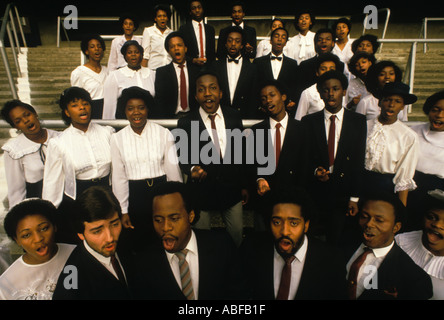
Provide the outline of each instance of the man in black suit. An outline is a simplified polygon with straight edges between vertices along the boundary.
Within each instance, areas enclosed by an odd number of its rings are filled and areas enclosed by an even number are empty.
[[[212,64],[215,60],[216,56],[215,45],[215,30],[213,26],[204,23],[204,15],[203,0],[189,0],[190,19],[185,24],[181,26],[179,30],[185,37],[185,43],[187,43],[187,59],[197,66],[202,67],[206,64]]]
[[[64,270],[60,276],[53,295],[53,300],[124,300],[133,298],[132,291],[134,268],[132,257],[128,252],[117,252],[117,247],[122,230],[121,219],[121,209],[118,201],[112,193],[111,188],[97,187],[90,187],[79,196],[75,203],[73,220],[78,232],[78,236],[83,242],[75,248],[66,262]]]
[[[169,119],[177,119],[185,115],[199,106],[194,98],[195,88],[195,81],[196,77],[199,72],[199,68],[186,60],[187,46],[184,35],[179,32],[171,32],[165,40],[165,48],[172,57],[172,62],[165,66],[160,67],[156,69],[154,85],[155,85],[155,96],[156,108],[150,115],[151,118]]]
[[[433,294],[432,283],[429,275],[410,258],[394,241],[395,234],[400,231],[405,210],[404,206],[397,196],[390,194],[378,194],[376,190],[374,194],[367,195],[359,201],[359,222],[361,234],[361,245],[354,247],[347,265],[347,287],[349,299],[370,300],[426,300],[431,298]]]
[[[317,202],[320,213],[318,224],[320,235],[326,236],[326,240],[334,244],[339,244],[346,224],[352,223],[353,217],[347,218],[347,214],[356,215],[357,211],[357,204],[360,194],[361,178],[364,168],[365,150],[367,130],[365,117],[343,108],[343,99],[346,93],[348,82],[344,74],[337,71],[329,71],[319,77],[317,88],[326,107],[318,112],[307,115],[301,119],[307,146],[307,174],[308,180],[307,187],[312,197],[319,200]]]
[[[155,230],[160,239],[158,244],[149,248],[140,256],[138,274],[138,280],[136,297],[142,299],[167,300],[226,300],[237,299],[241,297],[239,263],[236,247],[228,234],[224,231],[196,230],[191,227],[195,217],[193,206],[193,194],[186,184],[171,181],[154,188],[150,201],[152,206],[153,222]]]
[[[246,39],[245,44],[243,51],[243,55],[245,58],[254,59],[256,55],[257,43],[257,39],[256,32],[255,28],[250,26],[246,25],[244,21],[245,13],[245,4],[240,1],[234,1],[231,7],[232,9],[231,14],[232,22],[232,26],[239,26],[244,30]],[[225,27],[220,30],[218,41],[217,50],[216,54],[218,59],[223,59],[226,57],[227,53],[225,45],[228,34],[229,27]]]
[[[217,212],[221,214],[227,226],[227,230],[233,238],[237,246],[242,241],[243,231],[243,207],[248,201],[248,192],[246,188],[246,173],[242,159],[244,151],[242,134],[243,124],[238,111],[232,108],[221,106],[220,101],[222,95],[217,74],[209,72],[204,72],[196,79],[196,99],[201,107],[178,121],[177,130],[173,130],[173,134],[176,134],[176,144],[179,154],[179,160],[182,171],[188,177],[187,181],[199,200],[197,205],[200,212],[199,219],[196,224],[196,228],[210,229],[210,214]]]
[[[245,38],[243,29],[234,25],[227,30],[226,48],[228,53],[226,57],[215,62],[214,65],[215,70],[219,75],[223,92],[221,101],[221,105],[233,107],[240,112],[242,119],[257,119],[263,117],[263,113],[258,109],[257,88],[258,72],[257,74],[256,66],[251,63],[249,59],[245,59],[242,55],[242,50],[245,44]]]
[[[318,57],[326,53],[331,53],[335,45],[335,41],[336,37],[334,31],[328,28],[320,28],[316,33],[314,39],[314,43],[316,54],[316,56],[306,60],[302,61],[299,66],[299,71],[298,92],[301,93],[301,92],[315,83],[317,79],[316,74],[318,63]],[[340,62],[339,66],[336,70],[344,73],[345,66],[343,62]]]
[[[260,81],[266,81],[272,79],[278,80],[287,87],[287,98],[286,107],[291,117],[294,118],[299,97],[297,94],[299,71],[297,61],[284,55],[283,50],[288,40],[288,31],[283,28],[278,28],[272,31],[270,41],[271,41],[272,49],[269,54],[255,59],[254,63],[257,67]]]
[[[342,252],[307,234],[314,211],[312,201],[302,189],[288,188],[276,188],[270,191],[272,196],[270,202],[270,232],[250,233],[245,239],[241,247],[241,259],[243,274],[245,278],[246,294],[249,299],[256,300],[328,300],[345,299],[345,265]]]
[[[262,106],[267,118],[263,121],[251,127],[255,140],[254,146],[257,152],[252,152],[258,157],[264,156],[268,159],[267,163],[261,163],[256,158],[253,178],[256,184],[256,192],[251,197],[257,205],[255,211],[257,214],[255,221],[255,225],[262,229],[261,222],[264,217],[267,225],[269,218],[264,211],[265,207],[263,203],[265,200],[267,192],[277,187],[294,186],[305,187],[305,156],[303,134],[300,122],[289,116],[285,108],[285,103],[287,95],[283,85],[277,80],[270,80],[263,84],[260,94]],[[260,151],[256,148],[263,148]]]

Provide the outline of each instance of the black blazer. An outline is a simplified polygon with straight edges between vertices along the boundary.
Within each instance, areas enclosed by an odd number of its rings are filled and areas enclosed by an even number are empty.
[[[254,27],[248,26],[244,21],[244,35],[246,40],[245,43],[249,43],[253,48],[253,50],[250,54],[246,54],[244,49],[243,56],[247,58],[253,59],[256,57],[257,47],[257,40],[256,31]],[[217,47],[217,51],[216,55],[219,60],[226,58],[227,52],[225,46],[228,35],[228,30],[232,27],[230,26],[220,29]]]
[[[183,143],[177,144],[179,156],[179,162],[182,172],[190,177],[191,173],[191,168],[196,165],[200,166],[207,172],[207,176],[205,180],[201,182],[195,182],[188,178],[187,182],[194,191],[199,209],[208,210],[229,208],[241,200],[241,190],[246,184],[246,173],[244,169],[244,163],[236,160],[236,156],[240,153],[245,154],[244,144],[240,145],[242,150],[237,150],[237,145],[232,138],[230,152],[226,151],[226,158],[222,161],[219,156],[215,155],[214,157],[209,147],[212,146],[212,151],[216,150],[210,136],[206,133],[202,134],[206,129],[205,125],[200,116],[198,108],[186,116],[178,120],[177,128],[179,132],[183,132],[187,133],[187,143]],[[242,133],[243,129],[242,120],[238,111],[232,108],[226,107],[221,107],[224,116],[225,128],[230,130],[237,129]],[[205,159],[200,156],[202,154],[207,155],[220,160],[219,163],[205,163]],[[188,149],[186,153],[182,153],[181,148],[186,145]],[[176,141],[185,137],[176,136]],[[200,139],[195,139],[198,133]],[[199,132],[194,132],[196,128]],[[207,139],[202,138],[206,135]]]
[[[64,285],[65,278],[74,275],[61,273],[53,295],[53,300],[125,300],[133,298],[132,291],[134,280],[134,265],[131,255],[118,254],[122,266],[127,280],[128,286],[123,285],[119,280],[96,259],[87,251],[82,242],[73,251],[64,266],[75,266],[77,271],[78,286],[77,289],[66,289]]]
[[[223,105],[232,107],[236,109],[240,112],[242,119],[259,119],[264,117],[263,113],[259,110],[260,102],[257,83],[258,83],[258,72],[256,66],[249,61],[251,60],[243,58],[242,66],[236,88],[234,93],[233,102],[230,101],[230,92],[228,80],[227,59],[225,58],[216,61],[212,66],[219,76],[221,88],[222,88],[223,92],[221,103]]]
[[[292,186],[305,187],[306,179],[306,174],[305,139],[301,123],[294,119],[289,117],[285,136],[281,150],[279,163],[272,175],[268,175],[258,174],[259,168],[267,167],[267,165],[260,164],[256,160],[255,173],[255,179],[262,178],[266,179],[272,189],[276,186]],[[268,118],[252,126],[252,130],[256,141],[254,144],[255,148],[262,142],[264,155],[269,155],[269,159],[274,163],[274,150],[270,133],[270,123]]]
[[[395,243],[388,253],[378,269],[377,276],[377,288],[373,289],[366,289],[358,298],[358,300],[390,300],[394,299],[407,300],[426,300],[431,298],[433,294],[433,290],[430,276],[420,267]],[[354,250],[350,257],[354,254]]]
[[[282,66],[277,80],[287,87],[288,90],[287,95],[287,103],[289,100],[293,101],[297,104],[299,99],[299,95],[297,93],[299,74],[300,73],[297,61],[284,55],[283,57]],[[254,59],[253,63],[257,65],[259,75],[259,79],[264,81],[274,79],[271,63],[271,52],[270,54]]]
[[[328,245],[315,238],[308,237],[308,247],[304,265],[298,289],[296,293],[295,300],[334,300],[345,299],[345,278],[346,272],[343,254],[335,248]],[[259,233],[253,233],[246,237],[240,249],[240,252],[243,274],[245,278],[246,295],[251,299],[256,300],[275,300],[274,287],[273,261],[274,259],[274,242],[271,234],[264,232]]]
[[[229,300],[241,298],[241,281],[240,277],[238,252],[231,238],[225,231],[205,230],[194,230],[197,239],[199,267],[199,277],[198,300]],[[165,251],[160,243],[150,247],[138,256],[138,263],[136,295],[136,299],[169,300],[186,300],[171,270]]]
[[[151,113],[150,118],[165,119],[171,119],[175,117],[179,92],[179,84],[173,62],[169,64],[156,69],[155,84],[155,96],[156,108]],[[191,110],[196,109],[198,105],[195,98],[196,90],[196,79],[199,72],[199,68],[187,61],[188,79],[189,83],[188,92],[188,103]]]
[[[330,196],[341,201],[347,200],[353,196],[358,197],[361,193],[361,183],[364,166],[367,129],[365,116],[344,109],[344,117],[334,163],[334,170],[328,182],[321,182],[316,179],[314,175],[315,169],[320,166],[327,170],[329,169],[328,150],[324,120],[324,110],[304,116],[301,120],[307,144],[307,167],[308,187],[314,195]]]
[[[191,20],[188,20],[186,24],[182,25],[179,30],[183,34],[185,38],[185,42],[187,47],[187,58],[190,62],[194,58],[199,58],[199,49],[198,40],[194,31],[193,25]],[[214,62],[216,58],[215,43],[215,30],[213,26],[204,23],[205,41],[205,51],[207,60],[206,64],[210,64]]]

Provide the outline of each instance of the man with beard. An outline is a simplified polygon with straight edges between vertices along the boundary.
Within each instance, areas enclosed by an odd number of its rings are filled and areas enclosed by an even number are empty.
[[[122,230],[120,205],[109,187],[93,186],[86,190],[75,200],[72,220],[79,237],[83,242],[76,247],[68,259],[62,272],[59,277],[52,300],[124,300],[132,298],[131,287],[132,289],[133,262],[132,257],[121,251],[117,252],[117,246]]]
[[[345,264],[340,253],[335,249],[317,239],[307,235],[314,212],[311,200],[302,190],[295,188],[288,188],[282,189],[274,188],[272,192],[270,225],[271,233],[259,233],[251,234],[245,239],[241,248],[242,268],[246,283],[246,290],[248,298],[255,300],[328,300],[345,298]]]

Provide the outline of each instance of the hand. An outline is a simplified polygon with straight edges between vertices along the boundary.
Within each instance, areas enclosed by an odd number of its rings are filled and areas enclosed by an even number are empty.
[[[330,172],[322,167],[319,167],[316,169],[315,176],[319,181],[324,182],[328,181],[329,179]]]
[[[245,45],[245,48],[246,52],[251,53],[252,53],[254,48],[253,47],[253,46],[248,43]]]
[[[270,188],[268,183],[267,180],[263,179],[259,179],[257,182],[257,191],[260,196],[263,196],[266,192],[270,191]]]
[[[355,216],[358,212],[358,206],[357,202],[351,201],[349,201],[348,206],[348,210],[346,215],[349,216]]]
[[[361,96],[362,95],[359,95],[355,97],[352,99],[354,105],[356,105],[360,102]]]
[[[243,189],[241,190],[242,198],[242,205],[244,205],[248,203],[249,199],[249,193],[247,189]]]
[[[199,166],[194,166],[192,170],[191,171],[191,178],[195,181],[201,182],[201,181],[205,180],[206,176],[207,176],[207,172]]]
[[[131,222],[130,219],[129,215],[127,214],[122,214],[121,222],[122,222],[123,227],[127,229],[129,228],[134,229],[134,227]]]
[[[193,64],[195,64],[199,66],[201,66],[205,65],[205,64],[207,60],[207,58],[193,58]]]
[[[287,111],[291,111],[296,107],[296,103],[295,102],[290,100],[288,104],[286,106]]]

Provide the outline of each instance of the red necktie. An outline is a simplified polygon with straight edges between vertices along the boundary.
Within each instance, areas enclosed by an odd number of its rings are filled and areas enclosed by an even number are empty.
[[[216,127],[215,120],[216,114],[211,114],[213,115],[209,115],[209,117],[211,121],[211,125],[213,136],[213,141],[220,156],[222,158],[221,150],[219,142],[219,140]]]
[[[334,159],[335,159],[334,155],[335,145],[335,120],[336,116],[334,115],[333,114],[330,118],[330,125],[328,139],[328,148],[329,162],[329,166],[332,166],[334,163]]]
[[[203,40],[203,36],[202,25],[203,24],[199,23],[199,28],[200,44],[200,58],[204,58],[204,53]]]
[[[291,270],[291,264],[292,262],[295,258],[295,256],[291,256],[285,260],[285,264],[282,271],[281,280],[276,300],[288,300],[289,290],[290,290]]]
[[[276,128],[275,145],[275,153],[276,167],[277,167],[279,160],[281,149],[281,138],[280,127],[283,126],[279,123],[277,123],[275,127]]]
[[[111,261],[113,268],[117,275],[119,280],[125,285],[126,285],[126,281],[122,270],[120,264],[114,255],[112,256],[111,257]]]
[[[370,248],[366,247],[365,249],[364,247],[364,252],[354,261],[350,268],[347,284],[349,297],[350,300],[355,300],[356,298],[357,279],[359,271],[367,256],[367,255],[371,253],[372,251]]]
[[[185,75],[184,69],[184,65],[179,65],[180,71],[180,104],[182,109],[185,110],[186,110],[188,106],[187,101],[187,89]]]

